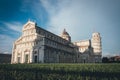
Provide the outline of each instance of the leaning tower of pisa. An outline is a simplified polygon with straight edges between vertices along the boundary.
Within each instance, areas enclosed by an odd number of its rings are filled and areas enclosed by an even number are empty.
[[[96,32],[92,34],[91,44],[93,49],[94,55],[102,55],[102,51],[101,38],[100,33]]]

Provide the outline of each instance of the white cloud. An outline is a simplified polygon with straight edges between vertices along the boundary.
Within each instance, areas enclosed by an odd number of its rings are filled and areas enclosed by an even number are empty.
[[[0,53],[11,53],[12,52],[12,46],[13,46],[13,43],[16,40],[15,36],[17,37],[17,35],[18,33],[21,33],[22,30],[22,27],[23,25],[20,23],[19,22],[2,22],[4,24],[4,26],[6,26],[9,29],[14,31],[16,31],[16,32],[14,32],[12,34],[14,33],[15,35],[12,36],[12,35],[5,35],[5,34],[0,34]],[[5,31],[7,33],[7,32],[9,33],[8,30],[5,30]],[[16,32],[18,32],[16,33]],[[13,36],[14,36],[14,37]]]
[[[8,28],[17,32],[21,32],[22,31],[22,27],[23,25],[22,24],[18,22],[14,22],[8,23],[9,22],[4,22],[3,24],[8,27]]]
[[[115,11],[116,7],[116,3],[109,3],[108,1],[104,1],[88,0],[40,0],[42,4],[42,5],[48,13],[49,15],[49,17],[47,25],[47,30],[59,35],[62,31],[65,28],[71,36],[72,37],[72,41],[80,40],[85,39],[90,39],[93,31],[95,31],[100,32],[102,37],[102,41],[103,45],[102,44],[103,52],[106,52],[102,54],[105,55],[109,55],[117,54],[114,52],[118,51],[119,45],[115,44],[119,42],[114,41],[116,40],[120,40],[117,38],[120,37],[115,34],[118,33],[119,33],[119,26],[113,25],[115,24],[111,17],[115,17],[116,16],[112,13]],[[115,47],[114,47],[110,45],[113,45],[114,43]],[[111,36],[113,36],[113,39],[111,39]],[[112,41],[112,42],[109,41],[113,40]],[[115,28],[116,26],[116,30]]]
[[[60,34],[64,28],[66,28],[68,32],[69,32],[72,37],[73,40],[78,40],[87,38],[91,38],[90,37],[92,33],[93,27],[96,27],[99,22],[104,21],[101,18],[101,14],[97,12],[96,13],[96,9],[95,11],[94,8],[89,7],[88,4],[83,1],[83,2],[80,0],[57,0],[57,2],[53,4],[53,3],[49,1],[51,0],[41,0],[42,4],[46,10],[49,14],[51,16],[49,16],[50,18],[48,24],[48,30],[53,32],[57,34]]]
[[[1,35],[0,33],[0,53],[6,52],[11,53],[12,49],[12,45],[16,38],[12,38],[12,37],[5,35]]]

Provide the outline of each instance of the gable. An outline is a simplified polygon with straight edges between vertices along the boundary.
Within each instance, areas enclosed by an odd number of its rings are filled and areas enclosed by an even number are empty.
[[[34,28],[35,28],[35,23],[30,21],[29,21],[23,26],[23,30]]]

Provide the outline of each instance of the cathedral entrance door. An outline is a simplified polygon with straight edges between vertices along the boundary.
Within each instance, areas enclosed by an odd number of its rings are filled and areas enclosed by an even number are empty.
[[[34,57],[34,62],[37,63],[37,56]]]
[[[85,63],[86,63],[85,59],[84,62]]]
[[[26,63],[30,62],[28,60],[28,54],[26,54],[25,57],[25,63]]]
[[[18,57],[18,63],[20,63],[20,57]]]

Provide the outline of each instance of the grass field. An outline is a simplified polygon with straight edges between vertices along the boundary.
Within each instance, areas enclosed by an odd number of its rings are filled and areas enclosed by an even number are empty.
[[[11,64],[13,65],[9,64],[0,64],[0,80],[120,80],[120,64]]]

